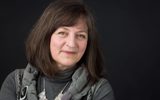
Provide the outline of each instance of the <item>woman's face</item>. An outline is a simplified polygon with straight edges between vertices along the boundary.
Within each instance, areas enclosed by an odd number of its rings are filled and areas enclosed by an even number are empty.
[[[81,19],[79,19],[76,25],[72,26],[64,26],[60,27],[52,34],[50,43],[50,47],[51,55],[54,60],[57,64],[57,65],[60,70],[64,70],[72,67],[81,59],[85,51],[87,46],[88,36],[88,29],[86,23]]]

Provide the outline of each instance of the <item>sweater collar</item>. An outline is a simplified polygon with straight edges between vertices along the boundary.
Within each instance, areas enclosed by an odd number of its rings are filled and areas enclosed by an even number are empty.
[[[50,78],[46,76],[44,76],[46,80],[56,82],[67,82],[71,80],[72,78],[73,73],[74,73],[77,68],[77,66],[73,66],[75,67],[61,71],[60,71],[56,74],[55,75],[55,76],[51,77],[53,78]]]

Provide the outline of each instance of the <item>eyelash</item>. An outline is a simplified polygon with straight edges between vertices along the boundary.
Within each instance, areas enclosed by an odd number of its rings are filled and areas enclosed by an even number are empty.
[[[58,32],[57,34],[63,37],[67,35],[67,33],[65,32]]]
[[[64,35],[66,33],[64,32],[58,32],[58,34]]]

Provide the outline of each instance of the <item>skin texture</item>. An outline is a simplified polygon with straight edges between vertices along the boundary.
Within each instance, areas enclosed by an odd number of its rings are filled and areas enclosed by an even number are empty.
[[[88,29],[86,24],[84,20],[80,19],[79,19],[75,25],[71,26],[64,26],[60,27],[52,34],[50,44],[50,49],[52,58],[56,61],[57,65],[60,70],[63,70],[71,68],[80,60],[85,52],[86,48],[87,48],[88,34]]]

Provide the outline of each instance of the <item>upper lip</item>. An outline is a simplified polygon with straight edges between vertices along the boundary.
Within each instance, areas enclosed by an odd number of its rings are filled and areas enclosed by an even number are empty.
[[[63,50],[62,52],[72,53],[76,53],[76,51],[75,51]]]

